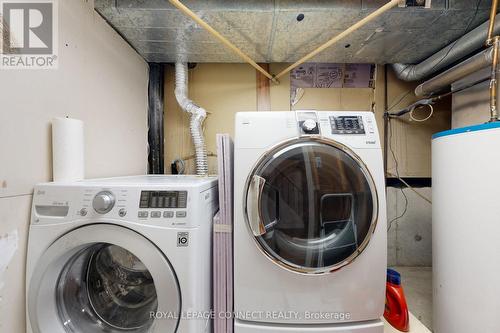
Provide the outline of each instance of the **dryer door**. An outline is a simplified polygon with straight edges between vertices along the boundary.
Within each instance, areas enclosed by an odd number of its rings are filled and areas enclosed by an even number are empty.
[[[244,209],[249,229],[261,250],[274,262],[290,270],[301,273],[318,274],[330,272],[348,264],[360,254],[368,243],[376,225],[378,213],[376,188],[368,169],[357,155],[344,145],[328,140],[311,137],[289,141],[276,147],[264,155],[254,168],[247,181]]]
[[[28,316],[33,332],[40,333],[59,333],[68,332],[83,333],[92,332],[96,333],[103,332],[117,333],[122,332],[175,332],[180,312],[180,291],[174,271],[168,261],[155,245],[141,235],[127,228],[105,224],[96,224],[76,229],[61,237],[49,247],[40,259],[30,281],[28,292]],[[156,319],[158,312],[163,319]]]

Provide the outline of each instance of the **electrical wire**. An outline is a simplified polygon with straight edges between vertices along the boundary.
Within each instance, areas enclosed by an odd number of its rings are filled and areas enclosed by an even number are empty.
[[[393,160],[395,164],[395,169],[397,178],[399,179],[401,178],[399,172],[399,165],[393,149],[392,146],[392,130],[391,119],[389,118],[387,119],[388,123],[389,135],[388,137],[389,149],[393,158]],[[406,213],[408,209],[408,205],[409,203],[408,198],[404,192],[402,187],[400,190],[404,198],[405,202],[405,204],[403,212],[398,216],[389,221],[388,224],[387,231],[389,232],[392,226],[393,222],[394,222],[403,217]]]
[[[476,4],[475,13],[474,11],[473,17],[469,21],[467,25],[462,34],[462,36],[468,33],[471,26],[476,17],[479,10],[479,7],[482,1],[483,0],[478,0]],[[460,39],[459,37],[458,39],[454,41],[452,45],[442,58],[432,67],[430,71],[432,71],[445,60]]]
[[[415,189],[402,178],[398,178],[398,177],[391,173],[388,174],[394,177],[395,177],[409,189],[411,190],[417,195],[430,204],[432,204],[432,200],[426,197]]]
[[[387,112],[391,111],[392,109],[400,104],[413,90],[411,89],[404,94],[401,95],[403,96],[399,98],[397,102],[393,103],[387,110]]]
[[[491,81],[489,77],[485,79],[477,80],[467,85],[454,90],[429,98],[425,98],[418,101],[412,104],[405,108],[395,112],[390,112],[386,111],[384,115],[385,117],[396,118],[400,117],[407,114],[411,112],[415,109],[423,106],[432,104],[443,99],[444,98],[456,93],[463,91],[477,85],[478,84]],[[413,120],[418,121],[417,118]]]

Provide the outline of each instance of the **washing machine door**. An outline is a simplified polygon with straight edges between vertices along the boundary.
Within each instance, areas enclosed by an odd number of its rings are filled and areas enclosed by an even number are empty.
[[[244,211],[249,230],[262,252],[278,265],[295,272],[310,274],[318,274],[329,273],[352,262],[368,244],[376,225],[378,214],[376,188],[369,171],[363,162],[351,149],[337,142],[320,138],[310,137],[289,141],[279,145],[268,152],[260,159],[252,171],[246,183],[246,194],[244,200]]]
[[[38,262],[28,288],[28,315],[32,331],[38,333],[55,333],[72,332],[77,333],[100,332],[119,333],[160,332],[164,333],[175,332],[180,312],[180,292],[175,273],[167,259],[154,244],[141,235],[127,228],[106,224],[95,224],[76,229],[61,237],[48,248]]]

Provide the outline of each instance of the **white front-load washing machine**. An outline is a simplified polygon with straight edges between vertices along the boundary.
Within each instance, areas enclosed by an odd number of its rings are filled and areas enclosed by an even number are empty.
[[[189,176],[135,176],[129,177],[89,180],[67,183],[48,183],[35,186],[29,235],[26,288],[27,308],[27,333],[74,333],[124,332],[133,333],[154,332],[209,333],[211,304],[211,247],[212,219],[218,207],[216,178]]]
[[[386,234],[386,207],[382,152],[374,114],[370,112],[298,112],[244,112],[236,114],[235,135],[235,172],[234,271],[235,333],[306,332],[383,333],[383,325],[380,319],[384,312],[387,243]]]

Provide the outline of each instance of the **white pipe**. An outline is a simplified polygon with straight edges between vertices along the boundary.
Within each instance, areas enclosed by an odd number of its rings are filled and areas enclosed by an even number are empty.
[[[177,62],[175,65],[175,94],[177,101],[181,108],[191,116],[190,123],[190,130],[195,150],[196,174],[203,176],[208,175],[208,170],[207,151],[204,137],[202,127],[203,122],[206,117],[206,110],[196,104],[188,98],[188,69],[186,63]]]

